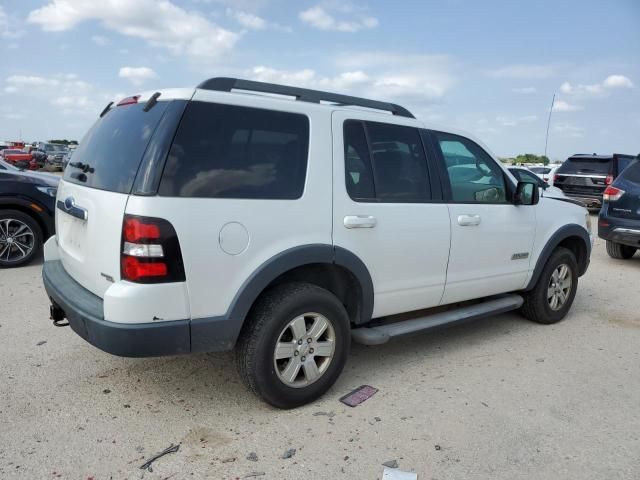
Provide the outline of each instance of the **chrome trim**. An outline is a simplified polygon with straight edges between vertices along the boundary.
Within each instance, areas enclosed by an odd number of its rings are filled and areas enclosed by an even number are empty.
[[[559,176],[570,177],[591,178],[599,178],[606,179],[608,175],[599,175],[579,174],[572,174],[556,173],[555,175]]]
[[[619,228],[614,228],[613,233],[627,234],[636,235],[640,235],[640,230],[635,229],[623,228],[617,227]]]

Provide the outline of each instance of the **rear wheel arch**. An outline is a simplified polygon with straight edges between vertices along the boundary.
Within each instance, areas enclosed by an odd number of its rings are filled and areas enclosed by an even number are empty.
[[[232,331],[227,333],[230,340],[229,348],[233,346],[252,308],[263,294],[269,290],[284,283],[302,282],[314,284],[331,292],[342,302],[348,313],[352,324],[360,324],[370,321],[373,310],[373,284],[368,270],[362,261],[350,251],[328,244],[312,244],[296,247],[286,250],[272,257],[255,270],[246,280],[234,297],[226,314],[220,317],[206,319],[207,323],[225,322]],[[192,349],[199,351],[207,350],[207,345],[202,344],[207,336],[199,328],[198,321],[192,321]],[[193,337],[198,329],[197,336],[201,337],[200,341]]]
[[[562,227],[555,232],[547,241],[538,258],[531,278],[525,290],[528,291],[534,288],[547,262],[551,255],[558,247],[562,247],[566,248],[572,252],[576,258],[579,276],[583,275],[588,267],[591,250],[591,246],[589,234],[585,228],[576,224],[570,224]]]

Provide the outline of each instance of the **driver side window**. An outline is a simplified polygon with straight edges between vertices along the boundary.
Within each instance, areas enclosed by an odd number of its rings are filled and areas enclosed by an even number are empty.
[[[447,173],[451,184],[452,202],[457,203],[506,203],[507,195],[504,175],[501,169],[489,155],[478,145],[467,138],[442,132],[434,132],[445,161]]]

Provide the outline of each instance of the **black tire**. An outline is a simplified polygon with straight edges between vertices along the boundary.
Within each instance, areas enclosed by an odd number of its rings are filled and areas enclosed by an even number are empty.
[[[606,250],[608,254],[611,258],[618,259],[629,259],[633,257],[637,249],[636,247],[628,246],[606,240]]]
[[[34,239],[33,249],[25,256],[17,260],[8,261],[0,257],[0,268],[11,268],[21,266],[31,262],[41,249],[43,241],[43,235],[40,226],[34,218],[20,211],[14,210],[0,210],[0,222],[7,219],[14,219],[27,225],[33,233]],[[0,241],[0,253],[2,253],[4,245]],[[0,232],[0,237],[2,236],[2,232]]]
[[[576,294],[578,282],[578,266],[575,256],[572,251],[562,247],[558,247],[550,256],[536,284],[532,290],[524,293],[524,303],[520,310],[523,315],[528,319],[535,322],[543,324],[553,324],[558,322],[564,318],[570,309]],[[564,304],[557,310],[552,309],[547,295],[553,273],[562,264],[567,265],[571,275],[571,286]]]
[[[236,346],[236,363],[240,376],[249,389],[274,407],[285,409],[293,408],[312,402],[324,394],[334,383],[342,371],[350,351],[350,321],[344,306],[331,292],[312,284],[302,283],[287,283],[275,287],[264,293],[252,308],[243,328]],[[279,377],[274,362],[274,352],[281,333],[293,319],[309,312],[315,312],[329,319],[335,334],[335,344],[333,356],[323,374],[315,381],[309,385],[297,388],[286,385]]]

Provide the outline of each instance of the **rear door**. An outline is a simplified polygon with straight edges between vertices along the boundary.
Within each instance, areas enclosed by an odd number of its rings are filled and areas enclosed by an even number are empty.
[[[420,131],[408,121],[394,118],[394,124],[380,122],[380,115],[361,113],[356,118],[352,112],[333,112],[333,184],[334,188],[333,243],[352,252],[364,262],[372,277],[375,295],[373,318],[435,306],[440,303],[444,287],[450,240],[450,227],[447,207],[441,200],[437,175],[429,169]]]
[[[82,140],[65,172],[58,189],[56,215],[56,235],[60,257],[65,269],[76,281],[101,298],[112,282],[120,279],[121,232],[125,209],[139,166],[156,128],[168,107],[170,101],[160,101],[148,111],[144,111],[144,103],[133,103],[112,108],[97,121]]]
[[[636,161],[625,169],[615,182],[614,186],[619,189],[623,190],[624,194],[616,201],[609,201],[608,206],[608,215],[614,217],[630,220],[640,221],[640,161]]]
[[[579,196],[586,196],[601,197],[607,184],[607,177],[612,174],[612,159],[599,157],[570,157],[557,169],[553,185],[563,190],[565,194]]]
[[[522,289],[527,278],[536,227],[535,207],[512,204],[509,199],[511,187],[505,172],[489,154],[476,143],[465,137],[442,132],[432,132],[433,144],[439,156],[451,224],[451,245],[447,273],[447,280],[442,303],[447,304]]]

